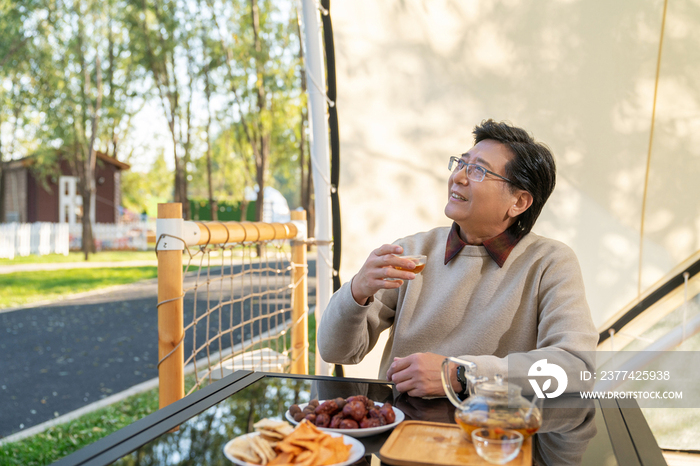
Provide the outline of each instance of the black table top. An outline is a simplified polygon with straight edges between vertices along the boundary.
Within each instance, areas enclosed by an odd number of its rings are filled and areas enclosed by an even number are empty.
[[[397,392],[391,384],[382,381],[238,371],[230,376],[215,382],[139,421],[57,462],[56,466],[92,466],[112,464],[121,466],[150,465],[216,465],[229,466],[233,464],[224,456],[223,447],[230,439],[253,430],[253,423],[264,417],[282,419],[290,404],[307,402],[311,399],[325,399],[362,394],[379,403],[388,401],[403,411],[407,419],[454,423],[454,408],[446,398],[430,399],[412,398]],[[588,400],[574,406],[545,405],[542,428],[533,438],[533,465],[666,465],[659,448],[635,400]],[[367,456],[357,464],[370,464],[372,454],[376,456],[391,432],[358,439],[364,444]]]

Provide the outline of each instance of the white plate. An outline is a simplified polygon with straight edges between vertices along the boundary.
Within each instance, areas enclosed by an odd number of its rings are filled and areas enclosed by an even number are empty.
[[[397,425],[405,419],[404,413],[393,405],[392,408],[395,414],[395,422],[382,426],[370,428],[346,429],[338,429],[318,427],[318,429],[326,432],[342,434],[356,438],[361,438],[379,434],[394,428]],[[294,420],[288,409],[285,415],[286,419],[293,424],[297,426],[298,422]],[[299,406],[302,410],[309,404],[307,403],[299,404]],[[374,402],[375,406],[380,407],[384,404],[379,402]],[[319,400],[319,404],[323,403],[323,400]]]
[[[344,435],[331,432],[328,434],[334,437],[343,437],[343,442],[347,445],[351,445],[350,456],[345,462],[337,463],[331,466],[348,466],[360,460],[364,456],[365,450],[364,445],[359,441],[354,438]],[[260,465],[243,461],[233,456],[228,453],[228,446],[236,439],[231,439],[224,447],[224,453],[227,458],[234,463],[241,466],[260,466]],[[259,435],[259,432],[253,432],[240,437],[246,437]]]

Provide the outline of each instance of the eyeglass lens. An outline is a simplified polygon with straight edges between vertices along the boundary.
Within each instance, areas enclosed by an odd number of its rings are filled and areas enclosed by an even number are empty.
[[[479,182],[483,181],[485,176],[486,172],[483,168],[477,165],[473,164],[469,164],[460,159],[455,157],[451,157],[449,162],[448,169],[460,171],[466,167],[467,167],[466,173],[468,178],[474,181]]]

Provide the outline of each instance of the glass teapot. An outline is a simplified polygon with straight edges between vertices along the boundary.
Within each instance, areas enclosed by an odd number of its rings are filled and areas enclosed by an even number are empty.
[[[502,376],[497,374],[492,382],[485,377],[475,377],[477,367],[475,363],[452,357],[448,357],[443,361],[441,375],[443,387],[448,398],[456,408],[455,415],[455,420],[465,432],[467,439],[471,441],[471,432],[478,428],[509,429],[519,431],[526,440],[542,426],[542,399],[534,396],[532,403],[521,395],[521,387],[511,383],[504,382]],[[469,397],[461,402],[451,385],[450,378],[450,363],[466,366],[466,376],[468,384]]]

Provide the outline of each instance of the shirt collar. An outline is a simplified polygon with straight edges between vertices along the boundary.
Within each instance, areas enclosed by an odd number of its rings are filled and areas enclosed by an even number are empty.
[[[510,253],[523,236],[517,236],[509,230],[505,230],[504,232],[483,242],[483,245],[491,258],[502,268]],[[453,259],[462,249],[467,243],[463,241],[459,234],[459,227],[454,221],[452,227],[447,239],[445,258],[445,265]]]

